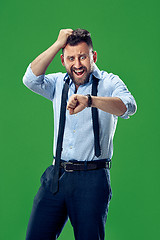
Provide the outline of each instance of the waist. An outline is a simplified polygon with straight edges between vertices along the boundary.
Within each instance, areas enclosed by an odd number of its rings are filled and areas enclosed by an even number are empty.
[[[66,160],[60,159],[61,162],[70,162],[77,163],[92,162],[109,162],[112,160],[109,158],[105,158],[105,159],[91,160],[80,160],[72,159]],[[55,163],[55,157],[53,157],[53,166]]]
[[[60,163],[60,167],[63,168],[64,168],[64,170],[68,172],[77,171],[94,170],[104,168],[110,169],[111,167],[111,159],[102,159],[98,160],[84,161],[78,161],[73,159],[68,161],[62,160],[61,158]],[[54,161],[53,166],[55,163],[55,158]]]

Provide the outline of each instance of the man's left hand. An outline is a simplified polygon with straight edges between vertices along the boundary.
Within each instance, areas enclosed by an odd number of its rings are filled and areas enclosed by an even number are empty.
[[[72,115],[77,113],[85,109],[88,105],[88,97],[83,95],[75,94],[73,95],[69,98],[69,100],[67,106],[68,111],[69,109],[69,114]]]

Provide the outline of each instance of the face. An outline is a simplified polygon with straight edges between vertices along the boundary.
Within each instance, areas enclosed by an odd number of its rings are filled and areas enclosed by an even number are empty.
[[[85,42],[82,42],[75,46],[70,46],[69,44],[64,48],[64,52],[62,56],[61,54],[61,61],[63,66],[65,66],[67,72],[77,87],[78,86],[79,86],[88,82],[90,74],[93,70],[94,63],[96,62],[97,58],[97,53],[92,51]]]

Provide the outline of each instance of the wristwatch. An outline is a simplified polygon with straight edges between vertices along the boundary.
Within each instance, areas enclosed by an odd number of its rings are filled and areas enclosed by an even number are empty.
[[[88,106],[86,107],[91,107],[92,103],[92,98],[90,94],[85,95],[88,97]]]

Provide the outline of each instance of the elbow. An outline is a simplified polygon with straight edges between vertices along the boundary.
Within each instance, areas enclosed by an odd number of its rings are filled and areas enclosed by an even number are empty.
[[[137,106],[136,102],[133,103],[128,105],[128,115],[132,116],[133,115],[135,114],[137,110]]]
[[[27,87],[28,87],[29,83],[28,79],[24,76],[22,80],[23,84]]]
[[[29,78],[26,78],[25,74],[22,80],[23,83],[27,88],[32,90],[33,89],[33,85],[34,85],[32,81],[30,80],[27,79]]]
[[[134,103],[130,103],[126,104],[126,109],[127,109],[125,113],[119,117],[126,119],[127,119],[131,118],[129,117],[135,114],[137,110],[137,106],[136,103],[132,104]]]
[[[23,76],[22,81],[24,85],[26,84],[26,80],[25,76]]]
[[[134,115],[137,111],[137,104],[135,103],[133,107],[133,113]]]

